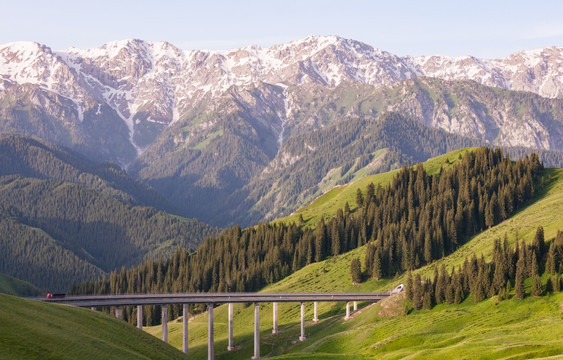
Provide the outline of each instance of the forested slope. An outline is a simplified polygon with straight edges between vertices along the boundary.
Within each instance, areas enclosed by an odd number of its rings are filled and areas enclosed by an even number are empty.
[[[387,277],[431,262],[453,252],[471,236],[502,221],[534,196],[535,187],[534,180],[542,176],[543,168],[536,155],[514,163],[503,156],[502,151],[482,148],[472,152],[467,152],[459,162],[440,174],[428,176],[421,165],[400,170],[389,186],[380,188],[370,185],[362,195],[362,206],[357,209],[343,208],[331,219],[321,220],[314,231],[299,224],[263,224],[243,230],[237,226],[226,230],[219,237],[207,239],[194,255],[179,249],[171,259],[149,263],[113,274],[107,280],[82,284],[72,290],[76,293],[128,293],[154,291],[255,291],[275,282],[311,263],[344,253],[375,240],[376,246],[367,266],[381,270],[380,277]],[[148,319],[158,318],[157,314],[151,314]],[[147,313],[160,310],[147,308]]]
[[[175,217],[148,207],[132,206],[79,185],[66,182],[9,176],[0,178],[0,205],[3,213],[0,232],[2,239],[1,245],[4,251],[0,252],[2,259],[0,272],[28,281],[42,288],[65,289],[72,282],[95,278],[108,271],[125,266],[132,266],[150,258],[170,255],[176,247],[195,248],[208,236],[215,233],[215,229],[197,221]]]
[[[159,193],[144,183],[129,176],[116,164],[109,162],[96,163],[76,152],[55,145],[43,140],[13,135],[0,137],[0,176],[13,175],[42,179],[59,180],[83,185],[84,187],[99,191],[104,194],[134,205],[150,206],[160,210],[176,212],[174,207]]]

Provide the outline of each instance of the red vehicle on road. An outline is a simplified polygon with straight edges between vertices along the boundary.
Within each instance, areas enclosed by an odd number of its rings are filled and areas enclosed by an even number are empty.
[[[46,297],[49,299],[56,298],[64,298],[66,294],[62,293],[48,293]]]

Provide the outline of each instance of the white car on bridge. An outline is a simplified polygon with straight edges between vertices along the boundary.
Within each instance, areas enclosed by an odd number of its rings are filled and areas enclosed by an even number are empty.
[[[391,291],[391,295],[397,294],[403,291],[405,287],[403,284],[401,284],[396,287],[396,288]]]

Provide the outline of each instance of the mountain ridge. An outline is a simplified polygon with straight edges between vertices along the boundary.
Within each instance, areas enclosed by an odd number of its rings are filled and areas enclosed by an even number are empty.
[[[32,85],[70,101],[74,113],[69,115],[76,122],[84,122],[87,110],[97,114],[110,111],[115,118],[111,122],[121,121],[128,129],[121,129],[121,136],[128,139],[136,154],[143,152],[162,129],[186,116],[191,106],[209,96],[213,98],[234,86],[246,86],[260,82],[286,87],[314,83],[334,88],[345,80],[379,87],[392,85],[411,78],[426,76],[450,80],[473,80],[486,85],[512,90],[529,91],[550,98],[561,97],[563,93],[562,66],[563,48],[552,47],[518,52],[501,59],[480,59],[470,56],[455,58],[435,55],[418,57],[400,57],[360,42],[335,36],[312,36],[302,39],[269,47],[249,46],[238,49],[213,51],[197,50],[181,50],[168,42],[148,42],[136,39],[109,42],[97,48],[89,49],[70,48],[62,51],[54,51],[43,44],[22,42],[0,45],[0,90],[5,91],[15,85]],[[123,157],[136,157],[129,148]],[[291,106],[291,98],[286,98],[288,110]],[[120,163],[127,163],[127,159],[121,158]]]

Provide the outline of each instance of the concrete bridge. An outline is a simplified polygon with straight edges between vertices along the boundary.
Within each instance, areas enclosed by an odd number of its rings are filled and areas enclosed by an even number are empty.
[[[278,330],[278,302],[296,302],[301,303],[301,328],[300,341],[305,341],[305,302],[314,302],[314,322],[318,322],[317,302],[346,302],[346,312],[345,319],[350,318],[350,302],[354,302],[354,311],[357,310],[357,302],[376,302],[390,296],[391,292],[382,292],[374,293],[365,292],[361,293],[189,293],[116,295],[94,296],[74,296],[46,299],[42,298],[37,300],[55,303],[94,308],[100,307],[116,307],[115,317],[122,318],[122,306],[137,306],[137,327],[142,330],[143,317],[142,306],[149,305],[162,305],[162,340],[168,342],[167,320],[169,304],[183,304],[183,352],[188,354],[188,304],[208,304],[208,360],[214,359],[213,319],[213,309],[216,304],[228,304],[228,351],[234,349],[233,338],[233,303],[254,303],[254,359],[260,359],[259,306],[261,302],[273,302],[273,324],[272,333],[276,334]]]

